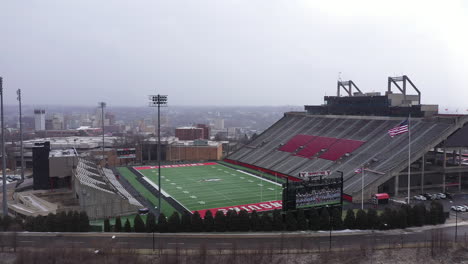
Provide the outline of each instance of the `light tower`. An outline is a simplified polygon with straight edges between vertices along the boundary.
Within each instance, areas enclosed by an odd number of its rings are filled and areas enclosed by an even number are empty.
[[[18,89],[17,92],[17,99],[19,102],[19,117],[20,135],[20,144],[21,162],[21,182],[25,181],[24,180],[24,170],[25,166],[24,161],[23,139],[22,120],[22,110],[21,93],[21,89]]]
[[[161,151],[160,130],[160,107],[164,107],[167,106],[167,95],[161,95],[157,94],[159,95],[150,95],[149,98],[150,101],[149,104],[150,107],[157,107],[158,111],[158,140],[157,151],[158,173],[158,205],[157,216],[158,218],[161,213],[161,197],[162,193],[161,180]]]
[[[0,100],[1,122],[1,139],[2,147],[1,151],[2,155],[2,163],[3,189],[2,187],[3,193],[3,215],[4,217],[8,215],[7,198],[7,191],[6,184],[7,186],[6,177],[6,172],[5,141],[4,119],[3,98],[3,80],[1,76],[0,79]]]
[[[101,109],[101,116],[102,134],[102,160],[105,161],[105,158],[104,160],[105,146],[105,140],[104,123],[104,108],[106,107],[106,103],[104,102],[98,102],[99,106]],[[105,164],[105,162],[104,161],[104,166]]]

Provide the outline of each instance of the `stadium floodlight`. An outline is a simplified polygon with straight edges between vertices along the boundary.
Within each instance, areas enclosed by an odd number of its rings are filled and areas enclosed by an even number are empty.
[[[2,185],[3,195],[3,203],[2,201],[3,209],[3,215],[4,217],[8,215],[7,196],[7,191],[6,184],[7,186],[6,177],[6,165],[5,140],[4,119],[3,98],[3,80],[1,76],[0,78],[0,100],[1,122],[1,141],[2,147],[1,151],[2,157],[2,172],[3,180],[2,178],[3,187]]]
[[[20,144],[21,162],[21,182],[25,181],[24,180],[24,171],[25,165],[24,158],[23,139],[22,112],[21,93],[21,89],[18,89],[17,92],[17,99],[19,102],[19,119],[20,137]]]
[[[158,201],[157,216],[158,218],[161,213],[161,198],[162,194],[161,179],[161,151],[160,120],[160,107],[164,107],[167,106],[167,95],[163,95],[157,94],[159,95],[149,95],[149,101],[150,99],[149,106],[152,107],[157,107],[158,109],[158,138],[157,151],[158,173]]]
[[[106,103],[104,102],[100,102],[98,103],[101,110],[101,116],[102,134],[102,160],[105,161],[104,159],[105,147],[105,140],[104,123],[104,108],[106,107]]]

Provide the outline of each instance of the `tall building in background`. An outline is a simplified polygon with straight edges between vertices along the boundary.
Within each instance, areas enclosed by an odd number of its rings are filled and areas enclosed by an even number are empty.
[[[35,118],[35,130],[37,131],[44,130],[46,129],[45,114],[45,110],[43,109],[36,109],[34,110]]]
[[[203,129],[203,131],[202,138],[205,139],[210,139],[210,129],[208,125],[204,124],[197,124],[196,127],[199,128]]]
[[[181,140],[189,140],[202,139],[203,137],[203,128],[191,127],[180,127],[175,129],[175,136]]]
[[[224,129],[224,119],[218,117],[218,119],[217,117],[214,121],[214,128],[218,130],[220,130]]]

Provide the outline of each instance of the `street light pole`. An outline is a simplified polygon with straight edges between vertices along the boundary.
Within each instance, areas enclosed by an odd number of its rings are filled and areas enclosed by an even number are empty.
[[[1,151],[2,155],[2,174],[3,178],[2,180],[3,184],[2,188],[3,192],[3,203],[2,201],[3,209],[3,215],[4,217],[8,215],[7,198],[7,191],[6,184],[7,186],[6,177],[6,171],[5,140],[4,118],[3,99],[3,80],[1,76],[0,78],[0,100],[1,122],[1,139],[2,147]]]
[[[158,111],[158,140],[157,151],[158,173],[158,203],[157,216],[158,218],[161,213],[161,198],[162,194],[161,177],[161,147],[160,126],[160,107],[163,106],[167,106],[167,95],[161,95],[157,94],[159,95],[150,95],[149,98],[150,99],[149,106],[152,107],[157,107]]]
[[[455,211],[456,218],[455,233],[455,244],[457,241],[457,235],[458,229],[457,231],[458,227],[458,211]]]

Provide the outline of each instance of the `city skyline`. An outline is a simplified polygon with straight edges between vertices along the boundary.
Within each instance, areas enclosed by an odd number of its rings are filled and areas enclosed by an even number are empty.
[[[144,1],[130,6],[124,1],[101,2],[87,1],[60,3],[49,1],[33,2],[26,8],[22,2],[2,3],[0,18],[10,23],[1,23],[0,29],[4,34],[0,49],[0,75],[4,78],[5,104],[14,104],[18,87],[24,92],[24,105],[92,105],[101,100],[111,105],[128,106],[145,106],[149,94],[168,94],[170,105],[300,105],[321,103],[323,95],[335,95],[337,79],[352,80],[365,92],[385,92],[387,76],[408,75],[422,92],[422,103],[462,109],[467,108],[463,98],[468,97],[463,78],[468,70],[468,36],[461,34],[468,25],[467,4],[462,1],[435,1],[398,1],[386,4],[369,1],[300,1],[292,3],[239,1],[232,3],[214,1],[180,2]]]

